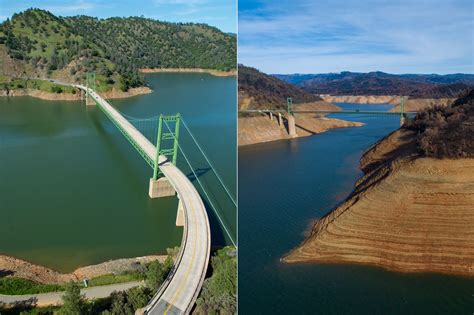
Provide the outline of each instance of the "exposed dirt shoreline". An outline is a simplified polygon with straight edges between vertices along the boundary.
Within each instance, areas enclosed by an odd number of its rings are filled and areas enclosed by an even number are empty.
[[[49,268],[31,263],[14,257],[4,255],[0,255],[0,277],[17,277],[31,280],[39,283],[48,284],[60,284],[72,281],[80,281],[84,279],[88,279],[107,274],[117,274],[126,271],[138,270],[144,264],[153,261],[158,260],[162,262],[166,259],[167,255],[153,255],[130,258],[126,258],[111,260],[99,264],[81,267],[70,273],[61,273]]]
[[[328,102],[335,103],[345,103],[368,104],[391,104],[395,106],[389,111],[396,112],[400,111],[400,100],[401,96],[397,95],[349,95],[341,96],[325,95],[321,95],[321,98]],[[447,106],[448,104],[453,102],[456,98],[444,98],[436,99],[430,98],[426,99],[418,98],[411,98],[403,95],[405,101],[404,102],[404,110],[416,112],[435,105]]]
[[[0,90],[0,97],[10,97],[25,96],[29,96],[45,100],[56,101],[76,101],[81,100],[81,94],[78,90],[76,94],[68,93],[55,93],[49,92],[33,89],[18,89],[14,90],[10,90],[7,94],[7,90]],[[134,96],[152,93],[154,91],[148,87],[139,87],[137,88],[131,88],[126,92],[121,91],[115,88],[110,91],[106,92],[101,92],[100,94],[105,97],[111,99],[116,99],[132,97]]]
[[[234,76],[238,75],[236,70],[227,71],[223,71],[211,69],[193,68],[144,68],[139,70],[142,73],[207,73],[216,76]]]
[[[278,122],[278,116],[275,114],[272,121],[268,115],[260,114],[256,116],[239,116],[238,121],[238,145],[242,146],[293,138],[289,136],[288,131],[286,116],[284,118],[284,125],[280,126]],[[364,124],[357,122],[353,122],[337,119],[324,117],[324,115],[295,113],[295,117],[297,137],[305,137],[324,132],[331,129],[362,126]],[[295,105],[295,110],[340,110],[340,108],[330,103],[320,101],[318,102]]]
[[[352,263],[373,265],[400,272],[430,272],[469,276],[474,276],[474,180],[474,159],[437,159],[421,157],[417,154],[414,136],[411,131],[402,129],[393,133],[369,149],[361,158],[361,168],[365,174],[356,184],[354,191],[341,205],[317,221],[313,228],[310,236],[299,246],[281,259],[284,263]]]
[[[374,95],[340,95],[342,96],[336,95],[320,95],[325,101],[333,103],[348,103],[371,104],[398,104],[400,101],[400,96],[394,95],[380,95],[382,96]]]

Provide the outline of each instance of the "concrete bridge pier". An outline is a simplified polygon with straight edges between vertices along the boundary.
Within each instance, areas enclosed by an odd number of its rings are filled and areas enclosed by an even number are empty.
[[[296,137],[297,135],[296,131],[295,118],[293,115],[289,114],[288,117],[288,132],[290,137]]]
[[[274,119],[273,114],[272,112],[268,113],[270,114],[270,120],[274,121],[273,120],[273,117]]]
[[[179,193],[178,196],[179,202],[178,204],[176,220],[176,226],[183,226],[185,225],[184,208],[183,204],[180,198]]]
[[[405,117],[406,116],[402,115],[400,117],[400,127],[402,127],[405,123]]]
[[[162,177],[155,180],[152,178],[150,178],[149,187],[149,197],[152,198],[157,198],[161,197],[174,196],[176,192],[172,185],[171,185],[166,177]]]
[[[283,128],[284,127],[283,120],[281,113],[278,113],[278,123],[280,127],[281,128]]]
[[[86,93],[86,97],[85,95],[86,101],[86,106],[91,106],[96,105],[96,104],[93,98]]]

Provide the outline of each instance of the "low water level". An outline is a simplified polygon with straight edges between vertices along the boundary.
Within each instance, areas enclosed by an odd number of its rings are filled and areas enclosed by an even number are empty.
[[[399,126],[399,118],[395,116],[369,116],[336,114],[337,118],[365,122],[365,127],[333,130],[319,135],[287,141],[281,141],[240,148],[239,154],[239,311],[243,314],[472,314],[474,279],[432,274],[406,274],[386,271],[379,268],[356,265],[328,265],[318,264],[288,265],[278,262],[282,256],[303,241],[314,220],[322,216],[332,209],[350,193],[357,178],[363,175],[358,167],[359,159],[365,149]],[[369,105],[341,104],[345,109],[389,110],[389,105]]]
[[[10,255],[65,272],[87,265],[115,258],[165,253],[167,248],[180,245],[183,229],[175,226],[177,198],[173,197],[150,200],[148,196],[148,181],[153,171],[98,108],[86,108],[82,102],[45,101],[29,97],[0,98],[0,254]],[[235,77],[220,78],[205,74],[153,74],[146,77],[147,83],[153,88],[154,93],[121,100],[112,100],[113,105],[123,112],[136,117],[149,117],[157,115],[181,113],[231,191],[235,193],[235,134],[236,82]],[[213,245],[222,245],[226,242],[221,228],[210,211]],[[235,236],[235,209],[224,208],[221,215]]]

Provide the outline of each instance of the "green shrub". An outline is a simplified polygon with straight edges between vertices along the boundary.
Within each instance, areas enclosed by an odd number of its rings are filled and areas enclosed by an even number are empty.
[[[59,93],[58,94],[63,92],[63,88],[59,86],[55,85],[54,84],[51,88],[51,92],[55,93]]]
[[[210,278],[206,279],[199,297],[197,301],[196,314],[235,314],[237,307],[236,293],[237,283],[237,261],[235,253],[235,248],[231,247],[227,247],[218,251],[211,259],[212,274]]]
[[[10,277],[0,278],[0,294],[12,295],[31,294],[43,293],[55,291],[61,291],[64,287],[60,285],[48,284],[42,284],[29,280],[20,278]]]
[[[64,295],[62,296],[62,300],[63,304],[60,309],[60,314],[69,315],[79,315],[83,314],[86,308],[85,296],[81,294],[79,284],[71,282],[66,285],[66,289]]]
[[[173,266],[173,259],[169,256],[163,264],[158,261],[151,262],[147,267],[146,278],[146,283],[149,288],[153,290],[158,290],[161,285],[171,270]]]

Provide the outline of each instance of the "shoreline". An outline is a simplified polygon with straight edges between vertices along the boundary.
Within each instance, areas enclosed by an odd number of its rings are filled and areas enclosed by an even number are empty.
[[[10,90],[8,94],[5,90],[0,91],[0,97],[15,97],[28,96],[44,100],[53,101],[81,101],[81,93],[77,92],[76,94],[68,93],[56,93],[33,89],[16,89],[14,90]],[[149,94],[153,92],[151,88],[144,86],[145,87],[130,88],[128,91],[124,92],[114,88],[110,91],[100,93],[105,97],[109,99],[121,99],[133,97],[135,96]]]
[[[434,159],[421,156],[417,153],[416,142],[411,130],[398,129],[367,149],[360,158],[360,168],[364,174],[357,180],[351,193],[337,206],[315,221],[311,233],[300,244],[282,256],[280,262],[291,264],[354,264],[371,266],[402,273],[429,273],[468,277],[474,276],[474,269],[469,263],[472,259],[474,240],[469,234],[469,227],[462,223],[468,213],[463,204],[470,204],[472,188],[467,184],[474,168],[474,161],[468,158],[455,160],[449,159]],[[439,219],[444,211],[449,211],[453,216]],[[406,194],[407,198],[399,198],[402,193]],[[453,195],[458,202],[453,202]]]
[[[122,272],[135,270],[142,265],[157,260],[164,263],[168,255],[150,255],[127,258],[112,259],[96,264],[80,267],[69,273],[62,273],[53,269],[40,265],[31,263],[21,259],[6,255],[0,255],[0,268],[2,275],[0,278],[7,277],[13,277],[26,279],[43,284],[63,284],[72,281],[79,281],[109,274],[117,274]]]
[[[239,144],[242,143],[239,141],[238,147],[248,147],[265,143],[302,138],[306,137],[313,136],[324,133],[333,129],[338,129],[356,127],[360,127],[365,124],[358,122],[345,121],[340,119],[322,117],[320,118],[314,118],[312,128],[317,129],[319,131],[311,132],[306,132],[302,134],[298,134],[296,137],[291,137],[286,134],[286,129],[284,129],[284,135],[280,136],[276,136],[268,139],[262,139],[255,142]],[[258,117],[238,117],[239,124],[246,120],[251,121],[249,124],[254,125],[261,123],[261,120],[271,120],[267,117],[260,116]],[[297,131],[302,129],[297,125]],[[305,125],[305,129],[309,129]],[[308,115],[306,114],[298,114],[301,115]]]
[[[289,136],[287,129],[287,118],[283,116],[283,127],[278,124],[278,116],[275,115],[272,121],[268,115],[242,116],[238,116],[238,147],[247,147],[258,144],[282,140],[286,140],[316,135],[334,129],[354,127],[359,127],[365,125],[362,123],[343,120],[335,118],[329,118],[324,115],[320,115],[299,113],[295,113],[296,128],[297,136],[293,137]],[[298,104],[294,106],[301,110],[323,109],[332,110],[340,110],[340,108],[332,104],[322,101],[317,102]]]
[[[212,69],[194,68],[142,68],[144,69],[139,69],[139,72],[142,73],[146,74],[151,73],[206,73],[219,77],[235,76],[237,75],[237,71],[236,70],[224,71]]]
[[[381,104],[379,105],[389,104],[393,106],[389,111],[392,112],[400,112],[400,98],[404,97],[404,110],[407,111],[417,112],[429,107],[432,107],[436,105],[447,106],[455,100],[455,98],[412,98],[408,96],[394,95],[379,95],[381,96],[373,95],[320,95],[325,101],[333,103],[351,103],[365,105],[374,105]]]
[[[390,104],[395,105],[399,104],[401,96],[397,95],[319,95],[322,99],[328,102],[333,103],[346,103],[367,104]],[[405,100],[409,97],[406,96],[402,96],[406,99]]]

